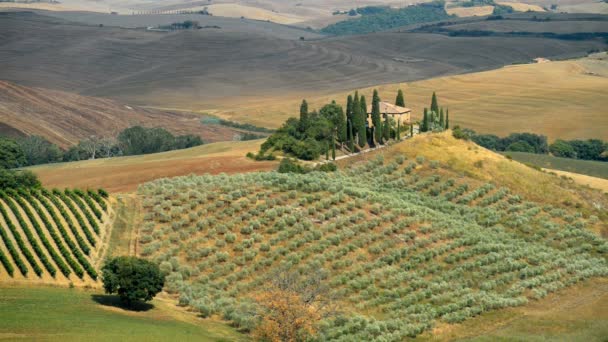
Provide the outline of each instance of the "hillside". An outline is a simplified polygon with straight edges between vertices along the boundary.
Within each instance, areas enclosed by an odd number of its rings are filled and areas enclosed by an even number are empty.
[[[67,187],[92,188],[101,187],[112,192],[134,192],[139,185],[158,178],[179,176],[191,174],[213,174],[226,173],[231,174],[244,172],[265,171],[275,169],[278,163],[273,161],[255,162],[244,156],[249,152],[257,152],[262,141],[254,141],[213,143],[187,149],[137,156],[120,157],[74,162],[42,165],[28,168],[39,177],[44,186],[51,188],[56,187],[60,188]]]
[[[495,70],[405,83],[391,84],[359,90],[370,99],[373,88],[378,89],[381,98],[390,102],[394,101],[398,89],[404,89],[406,106],[413,109],[413,120],[420,120],[424,107],[430,106],[430,95],[434,90],[438,94],[440,105],[449,108],[452,125],[458,124],[483,133],[490,133],[504,136],[514,132],[532,132],[546,135],[551,140],[558,138],[567,139],[592,138],[608,139],[608,125],[603,114],[608,103],[604,90],[608,87],[608,60],[605,53],[582,59],[538,64],[515,65]],[[213,113],[233,120],[249,122],[264,126],[277,127],[288,118],[298,112],[303,95],[277,96],[266,102],[259,101],[242,104],[239,108],[222,106]],[[350,91],[306,96],[310,108],[318,108],[334,100],[343,105]]]
[[[193,134],[201,136],[205,142],[211,142],[231,140],[238,131],[227,127],[201,124],[200,116],[181,112],[149,109],[128,105],[111,100],[48,89],[27,87],[0,80],[0,134],[11,136],[38,135],[64,148],[76,144],[81,140],[94,135],[102,137],[115,137],[123,129],[136,125],[148,127],[162,127],[176,134]]]
[[[104,257],[110,233],[111,218],[113,214],[108,201],[96,192],[70,191],[25,190],[17,192],[2,190],[0,194],[0,233],[2,240],[0,247],[0,257],[3,267],[0,277],[1,283],[43,283],[64,285],[68,283],[95,285],[98,278],[99,264]]]
[[[155,298],[151,303],[147,303],[133,310],[124,310],[112,296],[106,295],[100,289],[71,289],[55,287],[11,286],[0,284],[3,304],[0,308],[0,315],[3,323],[0,327],[0,334],[4,339],[80,341],[105,341],[112,340],[131,341],[152,340],[156,341],[173,339],[209,342],[243,340],[243,336],[229,327],[217,322],[203,322],[194,315],[178,309],[165,298]]]
[[[292,272],[301,279],[316,278],[331,290],[323,297],[342,309],[337,318],[324,321],[320,334],[324,338],[342,340],[401,339],[418,335],[435,327],[450,326],[501,308],[522,306],[590,278],[608,276],[607,259],[608,243],[593,232],[606,232],[605,196],[562,181],[557,177],[536,171],[468,143],[454,140],[447,134],[421,136],[394,146],[384,152],[366,155],[365,160],[345,161],[350,166],[337,173],[290,174],[258,173],[230,176],[192,176],[158,180],[140,187],[144,221],[138,233],[139,254],[160,263],[163,269],[173,270],[167,278],[167,291],[180,294],[180,302],[189,304],[205,315],[217,314],[244,327],[248,326],[254,298],[282,272]]]
[[[604,49],[604,42],[594,40],[574,41],[554,39],[518,37],[452,37],[434,34],[402,32],[391,32],[352,37],[312,40],[286,39],[244,27],[192,30],[167,33],[81,25],[29,13],[4,13],[0,22],[2,47],[0,78],[23,85],[49,88],[116,99],[132,104],[196,111],[208,111],[223,107],[240,108],[263,97],[269,103],[275,96],[296,95],[300,97],[322,93],[326,94],[380,84],[409,81],[496,68],[516,62],[527,62],[537,57],[560,58],[579,56],[593,49]]]

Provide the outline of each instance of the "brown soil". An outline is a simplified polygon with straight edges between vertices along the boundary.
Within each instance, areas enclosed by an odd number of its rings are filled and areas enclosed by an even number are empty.
[[[39,135],[64,148],[76,144],[82,139],[94,135],[102,137],[116,137],[121,130],[131,126],[138,125],[149,127],[163,127],[175,134],[193,134],[201,136],[205,142],[211,142],[231,140],[237,131],[230,128],[214,125],[201,125],[199,115],[181,112],[156,110],[127,105],[111,100],[101,98],[89,97],[60,91],[38,88],[30,88],[4,81],[0,81],[0,132],[7,132],[9,136]]]

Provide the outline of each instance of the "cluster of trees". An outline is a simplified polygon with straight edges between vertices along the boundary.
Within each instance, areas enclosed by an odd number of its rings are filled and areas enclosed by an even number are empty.
[[[449,111],[447,108],[444,116],[444,109],[439,107],[436,94],[433,92],[430,109],[424,108],[423,118],[420,124],[419,128],[420,132],[440,132],[445,130],[449,128]]]
[[[76,145],[64,151],[56,145],[39,136],[31,136],[16,139],[0,137],[0,168],[9,169],[35,165],[65,161],[74,161],[128,155],[146,154],[193,147],[204,143],[199,136],[189,135],[175,136],[163,128],[147,128],[139,126],[134,126],[124,130],[115,138],[104,138],[92,136],[81,141]]]
[[[549,146],[549,151],[555,156],[559,157],[589,160],[608,161],[608,142],[605,142],[599,139],[577,140],[573,140],[567,141],[558,139]]]
[[[374,90],[371,109],[371,126],[368,122],[367,104],[365,96],[359,96],[358,92],[347,97],[346,110],[334,101],[322,107],[320,111],[309,112],[308,103],[304,99],[301,105],[299,119],[291,118],[265,142],[262,145],[259,156],[263,156],[267,151],[274,149],[293,155],[300,159],[307,160],[315,160],[325,153],[328,160],[330,152],[334,160],[337,146],[352,153],[367,145],[372,146],[383,144],[391,139],[401,140],[401,134],[405,128],[388,116],[382,117],[380,110],[380,98],[376,89]],[[399,106],[405,106],[403,91],[399,90],[395,103]]]
[[[324,33],[336,35],[361,34],[386,30],[397,27],[419,23],[439,21],[450,17],[445,10],[445,2],[442,0],[409,6],[403,8],[395,9],[375,6],[362,8],[349,12],[354,14],[358,13],[362,15],[359,18],[343,21],[327,26],[320,31]]]
[[[473,131],[464,129],[465,133],[477,144],[492,150],[499,151],[525,152],[539,154],[551,154],[557,157],[569,158],[587,160],[608,161],[608,143],[599,139],[573,140],[568,141],[559,139],[549,145],[545,136],[531,133],[513,133],[508,136],[503,138],[490,134],[477,134]]]

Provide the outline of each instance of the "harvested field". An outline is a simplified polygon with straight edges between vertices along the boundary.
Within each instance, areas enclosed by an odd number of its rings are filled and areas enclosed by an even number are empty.
[[[104,137],[116,137],[121,130],[136,125],[151,127],[162,127],[176,134],[193,134],[201,136],[205,142],[230,141],[238,131],[230,128],[214,125],[201,125],[199,115],[173,111],[163,111],[126,105],[113,100],[84,96],[66,92],[39,88],[31,88],[17,85],[10,82],[0,81],[0,132],[9,136],[39,135],[64,148],[76,144],[81,140],[93,135]]]
[[[419,120],[424,107],[429,107],[432,92],[437,91],[440,105],[449,108],[451,123],[474,129],[479,132],[496,134],[502,136],[515,132],[530,131],[547,135],[550,140],[558,138],[566,139],[595,138],[608,139],[608,124],[604,114],[608,104],[608,59],[603,54],[578,60],[535,64],[515,65],[491,71],[438,78],[414,82],[377,86],[382,100],[393,101],[399,88],[404,89],[406,106],[413,109],[413,119]],[[244,104],[239,109],[225,108],[214,113],[238,121],[247,121],[276,128],[288,117],[296,115],[302,99],[301,94],[274,98],[266,103],[256,102]],[[334,99],[344,105],[348,92],[307,96],[310,108],[318,108]],[[370,98],[373,88],[365,88],[360,92]]]
[[[494,6],[477,6],[473,7],[454,7],[446,8],[446,12],[451,15],[455,15],[459,17],[485,16],[492,14],[493,10],[494,10]]]
[[[227,142],[210,144],[188,149],[140,156],[120,157],[77,162],[44,165],[29,168],[38,175],[44,186],[49,187],[65,187],[96,188],[101,187],[111,192],[130,192],[136,190],[138,185],[155,179],[193,174],[202,174],[237,173],[272,170],[277,167],[278,162],[256,162],[244,157],[247,152],[257,152],[262,141],[247,141],[245,142]]]
[[[591,49],[605,48],[605,43],[598,41],[570,41],[553,39],[506,37],[449,37],[437,34],[388,32],[354,37],[343,37],[309,41],[281,39],[264,34],[229,31],[216,29],[165,33],[86,26],[56,22],[60,19],[21,13],[9,13],[0,20],[0,30],[3,39],[0,78],[30,86],[47,87],[89,95],[107,97],[135,104],[195,111],[207,111],[222,107],[240,107],[249,101],[298,93],[301,97],[316,93],[331,93],[380,84],[419,80],[433,77],[491,69],[516,62],[527,62],[536,57],[555,59],[579,56]]]

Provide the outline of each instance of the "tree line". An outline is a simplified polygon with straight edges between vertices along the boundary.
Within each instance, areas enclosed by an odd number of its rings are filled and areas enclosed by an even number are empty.
[[[350,15],[361,14],[361,17],[343,21],[327,26],[320,31],[323,33],[337,35],[360,34],[368,33],[386,30],[397,27],[419,23],[439,21],[450,18],[445,9],[445,2],[441,0],[431,2],[413,5],[402,8],[395,9],[387,7],[375,6],[359,9],[349,12]]]
[[[404,124],[388,115],[381,113],[380,106],[381,101],[378,91],[374,89],[371,104],[371,110],[368,114],[367,98],[357,92],[347,96],[345,109],[334,101],[325,105],[318,111],[310,111],[306,99],[301,102],[299,118],[291,117],[273,134],[262,144],[260,152],[257,156],[250,155],[258,160],[272,159],[272,155],[267,153],[274,150],[283,152],[304,160],[316,160],[324,153],[327,160],[335,158],[337,149],[341,150],[346,153],[356,153],[367,146],[372,147],[384,144],[391,140],[401,140],[406,134],[413,135],[413,126]],[[425,108],[425,115],[420,126],[422,132],[441,131],[449,127],[449,114],[439,107],[436,94],[433,93],[430,111]],[[394,102],[396,106],[405,107],[405,99],[403,91],[399,90]]]
[[[523,152],[539,154],[552,154],[553,156],[566,158],[601,161],[608,161],[608,143],[599,139],[575,140],[567,140],[557,139],[553,143],[549,144],[546,136],[532,133],[513,133],[505,137],[501,137],[491,134],[477,134],[474,130],[458,127],[454,132],[456,137],[470,139],[479,145],[488,149],[501,152]]]
[[[5,137],[0,137],[0,168],[9,169],[49,163],[74,161],[132,155],[147,154],[192,147],[204,144],[200,136],[190,135],[175,136],[165,129],[161,128],[147,128],[139,126],[133,126],[120,132],[117,137],[107,138],[92,136],[82,140],[76,145],[64,150],[40,136],[30,136],[16,139]]]

